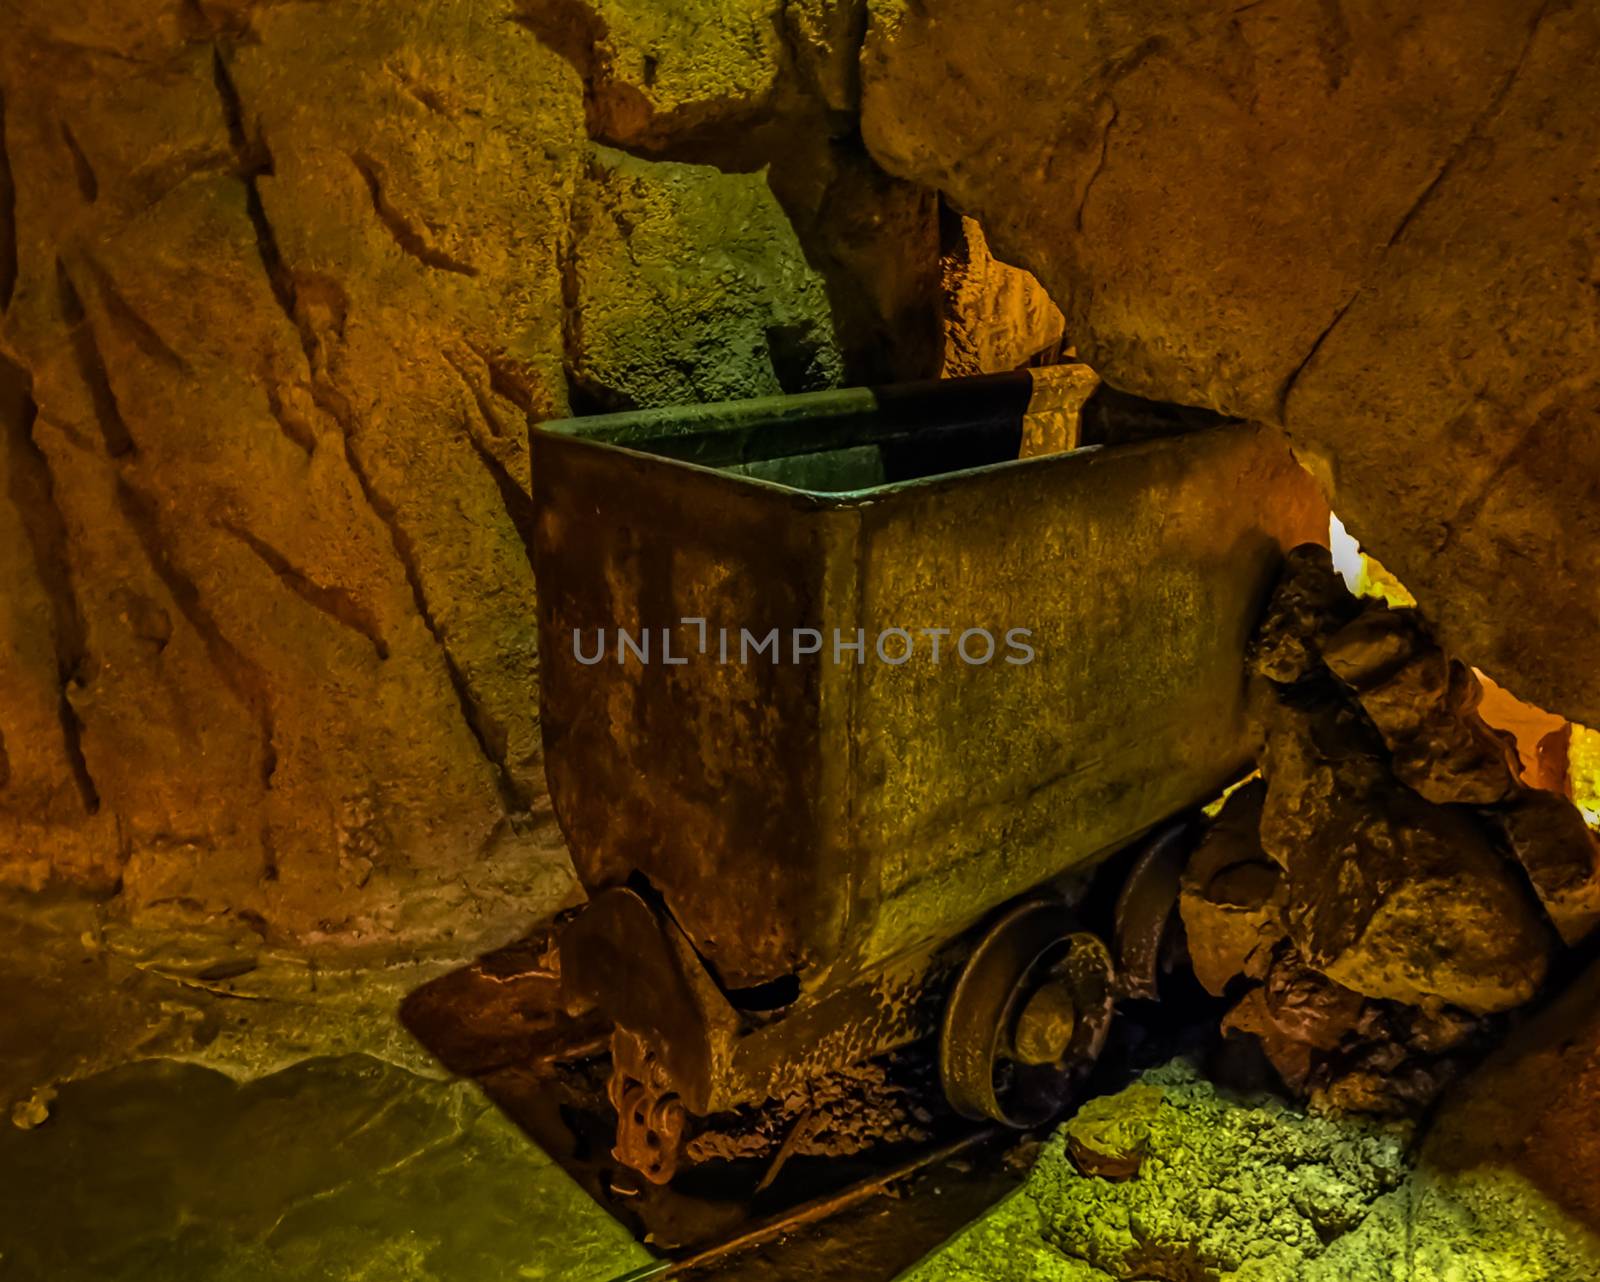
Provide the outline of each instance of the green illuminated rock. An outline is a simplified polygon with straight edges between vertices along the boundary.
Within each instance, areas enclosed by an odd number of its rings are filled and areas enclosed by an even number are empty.
[[[575,244],[569,269],[569,374],[594,408],[611,409],[716,401],[820,390],[839,383],[843,364],[832,331],[824,282],[808,265],[794,232],[761,175],[723,174],[709,167],[640,160],[598,147],[578,191]]]
[[[1597,1024],[1577,1014],[1600,981],[1597,971],[1578,992],[1506,1048],[1447,1106],[1418,1155],[1404,1126],[1308,1115],[1269,1096],[1236,1096],[1211,1085],[1181,1060],[1152,1072],[1126,1091],[1091,1102],[1045,1144],[1026,1185],[902,1276],[901,1282],[1436,1282],[1589,1282],[1600,1274],[1600,1238],[1588,1226],[1600,1221],[1588,1178],[1595,1146],[1582,1104],[1592,1098]],[[1108,1134],[1118,1121],[1148,1132],[1140,1168],[1130,1179],[1083,1175],[1071,1157],[1075,1133]]]
[[[242,1086],[211,1070],[169,1062],[130,1066],[62,1087],[48,1122],[29,1130],[0,1126],[0,1276],[61,1282],[260,1282],[313,1279],[323,1282],[557,1282],[603,1282],[649,1261],[647,1253],[469,1084],[432,1082],[363,1056],[313,1060]]]
[[[1123,1093],[1091,1104],[1103,1131],[1119,1109],[1148,1133],[1143,1160],[1133,1178],[1116,1180],[1081,1175],[1070,1153],[1076,1118],[1047,1142],[1025,1188],[907,1275],[916,1282],[983,1277],[998,1282],[1027,1278],[1100,1279],[1299,1279],[1401,1185],[1407,1173],[1405,1128],[1308,1116],[1269,1096],[1235,1098],[1215,1089],[1181,1061],[1150,1073]],[[1350,1265],[1354,1245],[1345,1245],[1336,1258]],[[1385,1276],[1370,1271],[1342,1273],[1345,1278]]]

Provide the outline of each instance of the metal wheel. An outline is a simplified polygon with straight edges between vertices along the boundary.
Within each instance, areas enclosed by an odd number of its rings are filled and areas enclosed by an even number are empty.
[[[1164,965],[1169,965],[1183,869],[1203,832],[1194,815],[1187,815],[1159,829],[1144,842],[1131,867],[1116,904],[1114,931],[1120,993],[1127,997],[1153,1000],[1159,998],[1159,981]]]
[[[1069,909],[1053,900],[1034,899],[1009,910],[980,940],[957,979],[947,1003],[940,1035],[940,1079],[951,1106],[964,1117],[992,1120],[1021,1129],[1041,1124],[1060,1112],[1103,1048],[1115,1001],[1112,960],[1106,945],[1095,935],[1079,930]]]

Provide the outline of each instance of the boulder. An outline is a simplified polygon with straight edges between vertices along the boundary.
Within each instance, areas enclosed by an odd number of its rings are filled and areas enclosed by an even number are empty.
[[[1319,666],[1322,641],[1360,612],[1360,603],[1352,596],[1333,564],[1329,550],[1316,544],[1305,544],[1291,550],[1251,645],[1248,660],[1251,673],[1281,684],[1291,684],[1315,672]]]
[[[1276,950],[1262,990],[1265,1013],[1282,1036],[1320,1051],[1334,1050],[1361,1023],[1366,1003],[1362,997],[1312,969],[1292,945]]]
[[[1371,1003],[1308,966],[1297,950],[1286,942],[1274,951],[1263,983],[1246,993],[1223,1020],[1222,1029],[1255,1037],[1268,1060],[1290,1090],[1303,1094],[1311,1085],[1314,1069],[1362,1025]]]
[[[1586,938],[1600,921],[1600,843],[1570,800],[1553,793],[1529,789],[1507,806],[1488,812],[1489,819],[1498,824],[1565,944],[1573,945]]]
[[[1224,1035],[1237,1034],[1249,1039],[1258,1047],[1276,1074],[1284,1089],[1295,1095],[1303,1095],[1308,1087],[1315,1061],[1314,1048],[1281,1034],[1268,1010],[1265,994],[1259,986],[1246,992],[1222,1019],[1221,1028]]]
[[[1468,666],[1444,653],[1419,611],[1370,602],[1358,616],[1321,641],[1322,661],[1354,694],[1388,746],[1395,776],[1429,801],[1441,804],[1491,805],[1513,796],[1520,787],[1520,765],[1514,737],[1490,728],[1475,712],[1483,691]]]
[[[819,390],[838,385],[843,373],[823,280],[808,265],[794,232],[761,175],[723,174],[711,167],[642,160],[597,147],[577,191],[566,303],[568,373],[588,409],[610,410],[737,399]]]
[[[1155,1096],[1141,1168],[1134,1179],[1105,1179],[1080,1173],[1064,1127],[1044,1142],[1025,1185],[904,1275],[905,1282],[1056,1282],[1140,1282],[1148,1279],[1325,1282],[1404,1277],[1405,1223],[1392,1221],[1396,1190],[1408,1175],[1407,1128],[1399,1124],[1309,1115],[1266,1093],[1240,1094],[1216,1088],[1182,1060],[1149,1071],[1103,1108],[1144,1110]]]
[[[862,136],[882,165],[904,178],[933,186],[983,224],[1000,256],[1032,271],[1063,309],[1077,351],[1116,388],[1279,423],[1332,486],[1331,502],[1353,534],[1410,588],[1452,650],[1542,708],[1600,725],[1600,669],[1586,658],[1600,624],[1599,388],[1600,317],[1593,300],[1592,228],[1600,223],[1600,186],[1590,180],[1600,144],[1600,13],[1593,5],[1471,0],[1459,5],[1217,5],[1201,0],[1114,0],[1020,10],[1010,0],[875,0],[862,61]]]
[[[948,241],[941,259],[945,303],[941,378],[1009,371],[1027,364],[1033,358],[1059,352],[1064,334],[1064,321],[1058,308],[1031,274],[998,261],[990,250],[980,225],[971,218],[955,215],[947,217]]]
[[[1336,689],[1273,698],[1267,705],[1265,773],[1269,783],[1261,827],[1263,848],[1288,875],[1284,919],[1288,934],[1310,966],[1354,992],[1429,1007],[1447,1003],[1477,1014],[1507,1009],[1531,998],[1544,977],[1552,940],[1540,913],[1482,821],[1466,810],[1432,804],[1388,776],[1381,744],[1359,713],[1343,704]]]
[[[1156,1086],[1134,1085],[1117,1094],[1090,1099],[1062,1126],[1067,1150],[1075,1167],[1084,1174],[1109,1179],[1126,1179],[1138,1174],[1150,1141],[1150,1130],[1162,1104],[1162,1092]]]
[[[1256,779],[1232,793],[1185,867],[1181,880],[1179,907],[1194,973],[1206,989],[1219,997],[1238,978],[1264,979],[1276,944],[1285,935],[1281,917],[1286,891],[1282,870],[1262,851],[1259,829],[1267,789],[1264,782]]]

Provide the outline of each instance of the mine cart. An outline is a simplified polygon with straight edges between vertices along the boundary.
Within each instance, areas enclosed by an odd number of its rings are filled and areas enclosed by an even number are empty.
[[[1325,501],[1273,431],[1093,389],[1087,370],[1071,367],[895,388],[849,390],[546,423],[532,432],[544,746],[550,794],[589,902],[560,940],[563,993],[570,1010],[600,1010],[611,1022],[618,1158],[657,1182],[672,1178],[679,1140],[704,1117],[779,1096],[813,1073],[880,1054],[939,1030],[942,1085],[959,1113],[1030,1125],[1060,1103],[1059,1082],[1096,1052],[1117,988],[1112,958],[1048,888],[1219,791],[1246,766],[1243,651],[1284,548],[1327,537]]]

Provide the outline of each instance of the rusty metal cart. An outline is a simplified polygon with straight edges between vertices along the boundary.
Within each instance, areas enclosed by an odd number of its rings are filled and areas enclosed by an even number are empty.
[[[1096,1052],[1115,991],[1111,959],[1048,888],[1220,790],[1246,766],[1243,651],[1284,548],[1327,537],[1327,506],[1276,432],[1098,391],[1067,413],[1057,385],[1037,371],[908,387],[844,391],[546,423],[532,431],[543,730],[550,797],[590,901],[560,941],[564,997],[571,1011],[598,1008],[614,1025],[611,1099],[619,1111],[617,1157],[658,1183],[673,1177],[678,1144],[699,1118],[780,1095],[813,1072],[879,1054],[942,1028],[940,1073],[956,1110],[1017,1125],[1038,1121],[1061,1102],[1060,1084]]]

